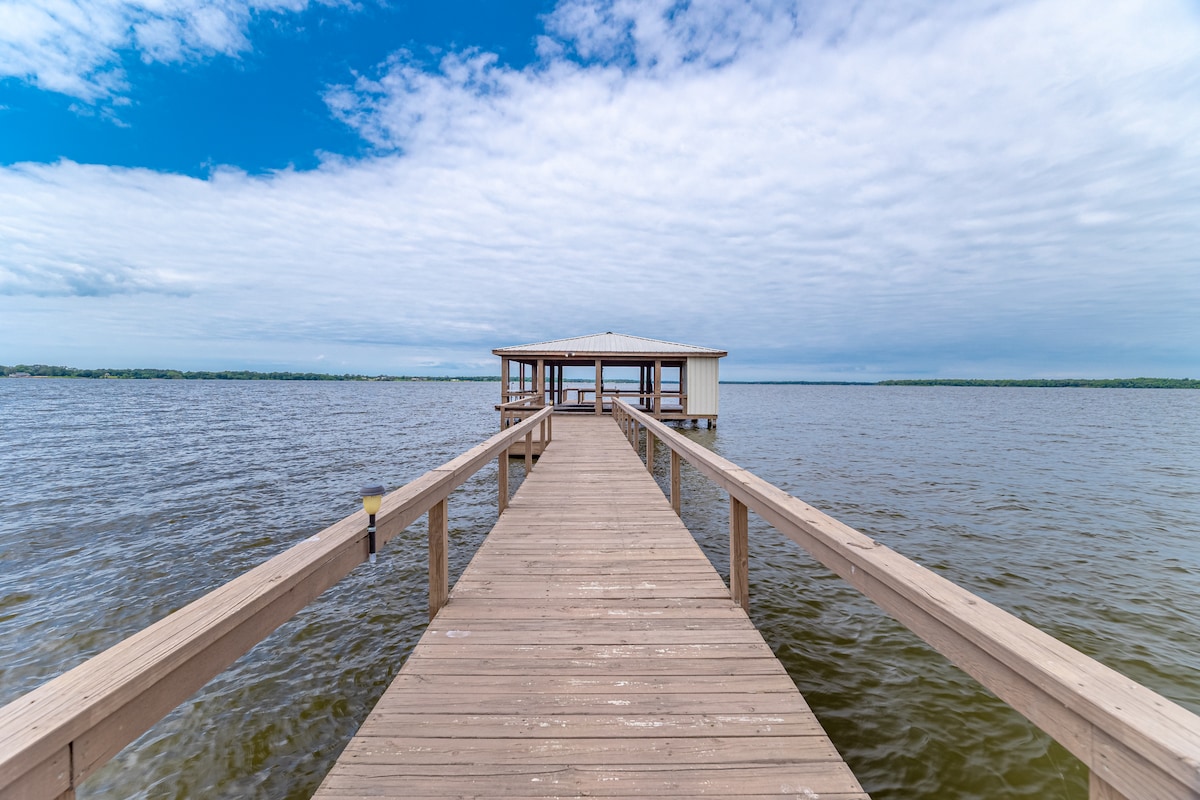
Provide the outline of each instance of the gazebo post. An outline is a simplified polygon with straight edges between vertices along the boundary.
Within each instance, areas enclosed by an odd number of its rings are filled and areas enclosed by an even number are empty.
[[[501,357],[501,399],[500,401],[502,405],[508,402],[508,394],[510,386],[510,367],[509,360],[505,357]]]
[[[595,362],[595,414],[599,415],[603,413],[603,404],[601,395],[603,378],[603,368],[601,359],[597,358]]]
[[[656,359],[654,363],[653,384],[653,414],[655,418],[661,418],[662,402],[662,363],[661,359]]]

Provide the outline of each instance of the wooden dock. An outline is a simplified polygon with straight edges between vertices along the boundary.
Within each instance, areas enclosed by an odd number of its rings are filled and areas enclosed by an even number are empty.
[[[688,532],[613,421],[605,417],[559,417],[551,441],[392,684],[318,790],[315,798],[388,797],[722,797],[867,798],[781,665]]]

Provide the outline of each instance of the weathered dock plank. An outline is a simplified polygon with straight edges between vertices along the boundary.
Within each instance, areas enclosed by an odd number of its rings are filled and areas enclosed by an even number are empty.
[[[610,419],[590,417],[555,418],[553,441],[512,500],[395,680],[318,790],[316,798],[439,797],[778,797],[867,799],[783,669]]]

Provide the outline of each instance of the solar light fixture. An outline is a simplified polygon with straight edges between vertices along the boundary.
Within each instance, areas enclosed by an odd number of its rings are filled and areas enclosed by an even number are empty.
[[[369,516],[368,533],[369,555],[369,562],[373,564],[376,562],[376,515],[380,508],[385,488],[380,485],[364,486],[360,491],[364,510]]]

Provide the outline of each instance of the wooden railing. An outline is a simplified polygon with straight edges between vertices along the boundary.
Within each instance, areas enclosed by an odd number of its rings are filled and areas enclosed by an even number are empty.
[[[635,408],[645,409],[658,407],[659,411],[666,407],[664,401],[673,400],[681,410],[686,408],[687,395],[680,390],[643,393],[637,390],[623,390],[614,388],[603,390],[604,400],[615,402],[632,401]],[[673,405],[669,408],[673,409],[677,406]]]
[[[0,800],[73,797],[76,786],[183,701],[368,557],[367,516],[360,510],[0,709]],[[445,602],[448,593],[447,506],[448,495],[494,458],[499,462],[499,505],[502,511],[508,502],[508,447],[547,421],[552,409],[545,409],[387,495],[377,516],[377,543],[381,546],[428,513],[430,618]]]
[[[497,406],[501,413],[501,429],[508,428],[547,406],[537,394],[519,399],[508,401]]]
[[[517,402],[529,399],[537,399],[541,394],[535,390],[505,390],[502,394],[502,404]]]
[[[552,411],[536,395],[530,398],[503,403],[500,407],[501,417],[500,428],[505,430],[542,411],[547,411],[541,418],[537,446],[543,449],[552,436]],[[528,471],[532,469],[535,452],[535,441],[533,437],[533,429],[529,428],[525,434],[524,447],[525,466]],[[502,497],[507,497],[507,473],[501,479],[503,488]],[[502,499],[500,508],[502,512],[506,507],[506,500]]]
[[[653,469],[657,439],[671,451],[671,503],[680,511],[680,457],[730,494],[730,595],[744,607],[748,606],[747,510],[754,511],[1078,757],[1090,770],[1090,800],[1179,800],[1200,798],[1200,717],[825,514],[692,441],[625,403],[614,406],[614,417],[636,449],[641,428],[646,432],[647,467]]]

